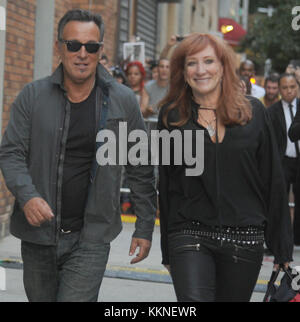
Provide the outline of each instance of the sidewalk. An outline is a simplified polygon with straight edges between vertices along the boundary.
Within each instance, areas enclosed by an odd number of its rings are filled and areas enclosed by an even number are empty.
[[[107,268],[101,289],[99,299],[103,302],[174,302],[176,299],[170,277],[167,271],[161,264],[160,240],[159,225],[155,226],[151,251],[148,257],[143,261],[135,265],[130,264],[131,257],[128,256],[131,237],[134,230],[134,224],[130,218],[123,218],[123,229],[120,235],[112,242],[110,255]],[[0,241],[0,266],[6,267],[6,291],[0,291],[0,302],[19,302],[27,301],[23,287],[22,276],[22,264],[20,252],[20,241],[11,235]],[[273,257],[265,257],[253,296],[251,301],[261,301],[263,297],[270,274],[271,274]],[[294,253],[294,261],[291,266],[300,266],[300,247],[296,247]]]

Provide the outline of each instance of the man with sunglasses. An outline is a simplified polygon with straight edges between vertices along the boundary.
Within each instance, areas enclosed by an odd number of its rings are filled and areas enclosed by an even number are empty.
[[[121,223],[119,206],[120,194],[121,165],[108,165],[100,166],[96,161],[96,135],[104,128],[113,131],[118,140],[119,122],[127,122],[128,132],[138,129],[145,130],[138,103],[132,91],[114,80],[110,74],[98,63],[103,47],[104,26],[100,16],[83,10],[71,10],[60,20],[56,48],[62,63],[51,76],[26,85],[13,104],[9,124],[4,135],[0,150],[0,164],[7,186],[14,195],[16,200],[11,220],[11,233],[22,240],[21,247],[24,266],[24,286],[29,301],[96,301],[108,258],[110,243],[121,231]],[[129,254],[133,255],[138,252],[131,262],[133,264],[143,260],[149,253],[155,217],[156,193],[154,187],[153,166],[126,166],[135,205],[137,220],[130,247]]]

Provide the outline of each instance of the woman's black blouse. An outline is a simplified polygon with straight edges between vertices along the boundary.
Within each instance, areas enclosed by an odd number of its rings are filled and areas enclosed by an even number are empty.
[[[184,130],[192,130],[191,150],[196,151],[196,131],[204,130],[204,172],[198,176],[186,176],[186,168],[194,168],[186,165],[174,165],[171,156],[171,165],[163,165],[160,159],[159,174],[159,185],[161,240],[163,259],[163,264],[169,264],[167,233],[190,227],[191,221],[198,221],[206,225],[217,226],[243,227],[251,225],[265,227],[265,238],[267,246],[275,256],[275,263],[291,262],[293,247],[292,230],[289,212],[287,192],[276,143],[272,126],[264,107],[259,100],[249,96],[253,115],[251,121],[244,125],[226,126],[225,136],[221,143],[212,142],[207,130],[197,123],[197,115],[198,106],[195,102],[191,101],[192,116],[186,124],[180,127],[171,126],[170,123],[178,121],[179,114],[177,109],[173,109],[168,116],[168,130],[162,122],[162,116],[167,106],[161,108],[158,123],[158,129],[171,131],[179,128],[184,138]],[[170,155],[174,156],[174,145],[171,145]],[[160,158],[162,150],[162,146],[160,141]]]

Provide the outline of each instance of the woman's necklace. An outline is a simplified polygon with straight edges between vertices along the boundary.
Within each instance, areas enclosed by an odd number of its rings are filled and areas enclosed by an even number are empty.
[[[211,137],[215,136],[216,132],[216,127],[211,124],[216,121],[216,117],[213,119],[209,121],[203,117],[204,116],[200,114],[202,113],[199,111],[200,113],[199,114],[201,118],[206,124],[207,125],[206,128],[210,136]],[[200,108],[198,109],[200,110]]]

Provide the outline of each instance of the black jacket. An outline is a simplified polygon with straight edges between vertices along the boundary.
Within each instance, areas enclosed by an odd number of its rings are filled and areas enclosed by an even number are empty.
[[[164,264],[168,264],[168,233],[189,227],[190,222],[196,220],[211,226],[219,226],[244,227],[249,225],[258,226],[265,226],[265,237],[268,248],[275,254],[275,262],[282,263],[292,260],[293,242],[287,195],[284,178],[272,125],[261,102],[254,98],[250,98],[253,110],[253,118],[249,123],[243,126],[226,126],[226,133],[222,143],[216,144],[212,142],[207,131],[204,131],[204,172],[198,176],[185,176],[185,170],[189,167],[185,164],[175,166],[171,159],[171,165],[159,165],[159,187],[162,253]],[[197,103],[191,102],[192,116],[185,125],[181,127],[169,126],[168,131],[176,129],[182,132],[184,137],[184,130],[190,130],[194,133],[190,142],[194,152],[196,147],[195,132],[205,129],[197,123]],[[174,109],[169,113],[168,124],[178,120],[178,110]],[[166,107],[165,105],[160,112],[158,126],[160,130],[166,129],[162,121],[162,115]],[[170,156],[174,155],[174,145],[171,145]]]
[[[285,117],[282,104],[282,101],[280,100],[268,108],[267,107],[267,112],[269,115],[273,125],[274,130],[280,156],[283,160],[286,150],[287,146],[287,134],[288,128],[287,130],[286,124]],[[297,112],[299,109],[299,100],[297,100]]]
[[[63,87],[63,70],[61,64],[53,75],[26,85],[12,105],[10,120],[3,137],[0,152],[0,166],[8,188],[16,198],[14,209],[11,219],[11,233],[22,240],[44,245],[53,245],[58,241],[61,219],[61,196],[63,164],[70,116],[70,105]],[[88,241],[108,243],[118,235],[122,228],[120,213],[120,185],[122,165],[99,165],[95,162],[96,167],[93,180],[90,185],[87,203],[84,215],[84,224],[81,238]],[[119,144],[119,124],[126,121],[128,133],[137,129],[145,131],[145,127],[135,95],[130,89],[116,82],[106,70],[99,63],[97,71],[96,108],[95,122],[98,133],[100,129],[100,119],[104,103],[108,106],[107,119],[105,129],[113,132]],[[137,217],[136,227],[134,237],[151,240],[155,219],[156,192],[154,185],[154,175],[153,166],[132,166],[128,164],[126,168]],[[55,215],[55,220],[43,223],[40,227],[33,227],[27,221],[22,210],[27,201],[35,197],[41,197],[46,200]],[[129,143],[128,149],[133,145]]]

